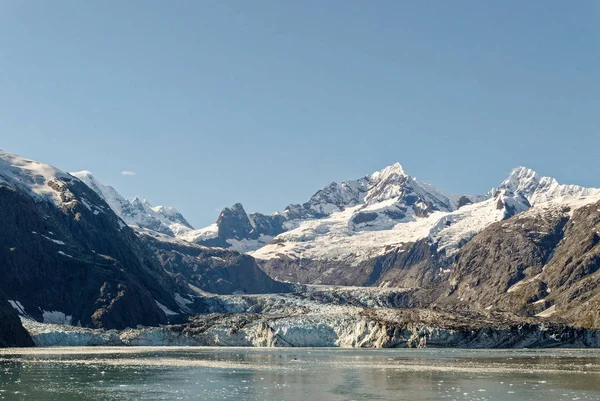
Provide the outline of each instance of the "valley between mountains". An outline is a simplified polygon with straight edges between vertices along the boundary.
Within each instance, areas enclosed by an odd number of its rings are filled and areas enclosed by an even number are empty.
[[[293,204],[274,214],[248,213],[240,203],[224,209],[213,225],[195,229],[175,207],[157,206],[138,198],[129,200],[88,171],[70,172],[0,150],[0,346],[111,345],[318,346],[363,347],[600,347],[600,189],[563,184],[521,166],[485,194],[447,194],[409,175],[398,163],[358,179],[327,185],[303,203]]]

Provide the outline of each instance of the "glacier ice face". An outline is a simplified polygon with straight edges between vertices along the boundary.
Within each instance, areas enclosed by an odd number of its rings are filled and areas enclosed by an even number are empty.
[[[23,323],[37,346],[87,346],[91,345],[150,346],[232,346],[255,347],[331,347],[354,348],[422,347],[499,347],[600,346],[600,332],[566,328],[561,325],[511,323],[506,321],[493,323],[473,322],[471,315],[467,318],[429,310],[407,309],[385,306],[385,302],[395,298],[396,292],[409,290],[320,286],[308,286],[303,294],[283,295],[214,296],[206,301],[215,312],[194,317],[184,325],[120,330],[98,330],[39,323],[23,318]],[[337,305],[320,301],[317,297],[326,295],[349,297],[356,306]]]

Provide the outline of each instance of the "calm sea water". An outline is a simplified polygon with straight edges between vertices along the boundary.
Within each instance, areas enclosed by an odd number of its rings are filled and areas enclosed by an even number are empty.
[[[504,351],[439,349],[419,350],[281,349],[200,348],[56,348],[25,350],[0,350],[0,400],[225,400],[458,400],[600,400],[600,351],[580,350]]]

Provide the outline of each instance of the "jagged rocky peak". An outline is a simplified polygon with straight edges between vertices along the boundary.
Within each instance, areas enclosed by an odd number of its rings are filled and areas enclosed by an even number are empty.
[[[227,207],[222,210],[218,218],[216,223],[218,227],[218,236],[221,238],[225,238],[242,239],[254,237],[254,228],[252,223],[242,204],[240,203],[236,203],[231,207]]]
[[[415,178],[407,174],[400,163],[395,163],[379,171],[374,173],[369,176],[370,182],[369,190],[364,199],[366,205],[370,205],[395,199],[397,203],[397,206],[412,210],[417,217],[425,217],[435,211],[451,211],[456,208],[454,204],[449,197],[431,185],[420,182]]]
[[[366,203],[380,202],[388,199],[398,197],[403,195],[410,180],[410,178],[404,171],[400,163],[394,163],[394,164],[374,173],[370,177],[371,185],[365,199]]]

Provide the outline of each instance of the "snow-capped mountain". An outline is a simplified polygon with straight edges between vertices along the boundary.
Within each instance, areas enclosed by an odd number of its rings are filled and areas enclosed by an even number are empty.
[[[137,197],[129,201],[125,198],[112,187],[101,183],[95,178],[91,172],[85,171],[71,172],[70,175],[78,178],[105,200],[117,215],[123,219],[129,226],[136,226],[154,231],[171,236],[175,236],[191,230],[194,229],[181,214],[175,208],[162,206],[153,207],[147,200],[142,200]]]
[[[484,196],[448,195],[431,185],[423,183],[407,174],[399,162],[359,179],[331,184],[314,194],[307,203],[288,206],[283,212],[267,215],[258,213],[247,214],[240,203],[224,210],[216,223],[203,229],[190,231],[180,237],[185,240],[206,245],[229,247],[242,251],[254,251],[257,258],[269,259],[278,255],[297,257],[325,255],[329,258],[350,258],[358,261],[378,255],[387,249],[430,236],[438,238],[447,248],[456,247],[489,224],[526,208],[517,201],[500,194],[495,201],[491,193]],[[498,189],[497,194],[505,193]]]
[[[179,310],[174,291],[184,294],[190,290],[180,285],[151,258],[138,236],[130,230],[97,193],[77,178],[52,166],[0,151],[0,272],[2,276],[0,283],[0,298],[6,298],[19,314],[45,322],[73,324],[96,327],[119,328],[167,323],[167,311]]]
[[[398,162],[379,171],[359,179],[338,183],[334,182],[314,194],[307,203],[290,205],[284,211],[269,215],[259,213],[247,214],[241,203],[223,210],[215,224],[199,230],[190,231],[180,236],[185,240],[206,245],[228,247],[244,252],[256,250],[269,243],[273,238],[284,239],[286,234],[294,231],[304,237],[305,242],[314,236],[323,236],[330,226],[335,226],[331,232],[350,234],[364,233],[366,237],[377,238],[376,231],[390,230],[399,223],[408,223],[421,218],[426,218],[437,212],[450,212],[464,205],[478,201],[480,197],[456,196],[447,196],[433,186],[422,183],[407,174]],[[305,236],[301,233],[312,232],[311,226],[319,227],[313,235]]]

